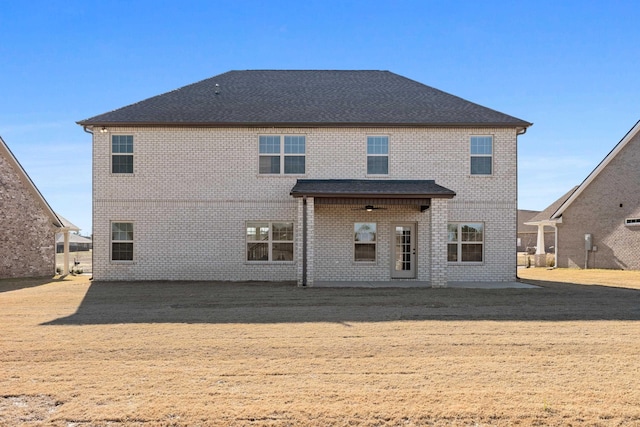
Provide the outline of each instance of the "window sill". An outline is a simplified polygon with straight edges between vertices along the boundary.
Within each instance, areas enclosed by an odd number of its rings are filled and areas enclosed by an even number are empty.
[[[297,261],[244,261],[245,266],[246,265],[295,265]]]
[[[448,262],[448,265],[451,266],[480,266],[484,265],[484,262]]]
[[[496,175],[492,174],[469,174],[468,177],[473,178],[492,178]]]
[[[308,176],[305,174],[257,174],[256,176],[259,178],[288,178],[293,177],[298,178]]]

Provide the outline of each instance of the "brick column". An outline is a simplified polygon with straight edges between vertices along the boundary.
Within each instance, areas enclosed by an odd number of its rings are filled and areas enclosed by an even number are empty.
[[[304,198],[300,197],[298,200],[297,225],[297,232],[295,240],[296,248],[297,280],[298,286],[302,286],[304,281],[305,249],[304,239],[305,233],[304,225],[305,221],[305,207],[306,210],[306,286],[313,286],[314,276],[314,201],[312,197],[306,199],[306,207]]]
[[[308,197],[307,200],[307,286],[313,286],[314,282],[315,272],[314,266],[315,264],[314,260],[315,250],[314,252],[315,244],[315,206],[313,197]]]
[[[298,204],[297,209],[297,219],[295,239],[295,249],[296,267],[296,271],[297,285],[302,287],[303,283],[303,215],[304,206],[303,202],[303,198],[298,198],[297,200]]]
[[[430,207],[431,215],[431,286],[434,288],[447,287],[447,234],[448,212],[448,199],[432,198]]]

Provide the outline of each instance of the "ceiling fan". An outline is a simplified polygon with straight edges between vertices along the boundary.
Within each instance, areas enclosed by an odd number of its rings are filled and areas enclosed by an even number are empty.
[[[363,210],[369,212],[371,212],[375,210],[386,210],[386,208],[380,207],[376,207],[372,205],[366,205],[366,206],[359,208],[355,208],[351,210]]]

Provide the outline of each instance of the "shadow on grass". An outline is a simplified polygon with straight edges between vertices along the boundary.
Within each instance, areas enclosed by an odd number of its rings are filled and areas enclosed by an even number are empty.
[[[341,323],[356,322],[378,322],[404,320],[502,320],[524,321],[531,320],[556,321],[579,320],[640,320],[640,291],[629,289],[534,281],[527,281],[543,287],[539,289],[478,289],[382,288],[378,289],[330,288],[299,288],[292,285],[256,283],[184,282],[96,282],[92,283],[76,313],[45,324],[49,325],[118,324],[129,323],[278,323],[323,322]]]
[[[45,276],[47,277],[23,278],[18,278],[0,279],[0,293],[14,291],[41,286],[52,283],[64,281],[65,280],[64,276],[59,276],[53,277]]]

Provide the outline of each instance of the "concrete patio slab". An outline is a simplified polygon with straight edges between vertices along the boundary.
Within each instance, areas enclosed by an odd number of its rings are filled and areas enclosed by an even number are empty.
[[[315,281],[313,287],[328,288],[431,288],[431,283],[428,281]],[[535,288],[539,288],[539,286],[514,281],[512,282],[471,282],[457,281],[455,282],[448,282],[448,288],[481,289],[509,289],[516,288],[520,289]]]

